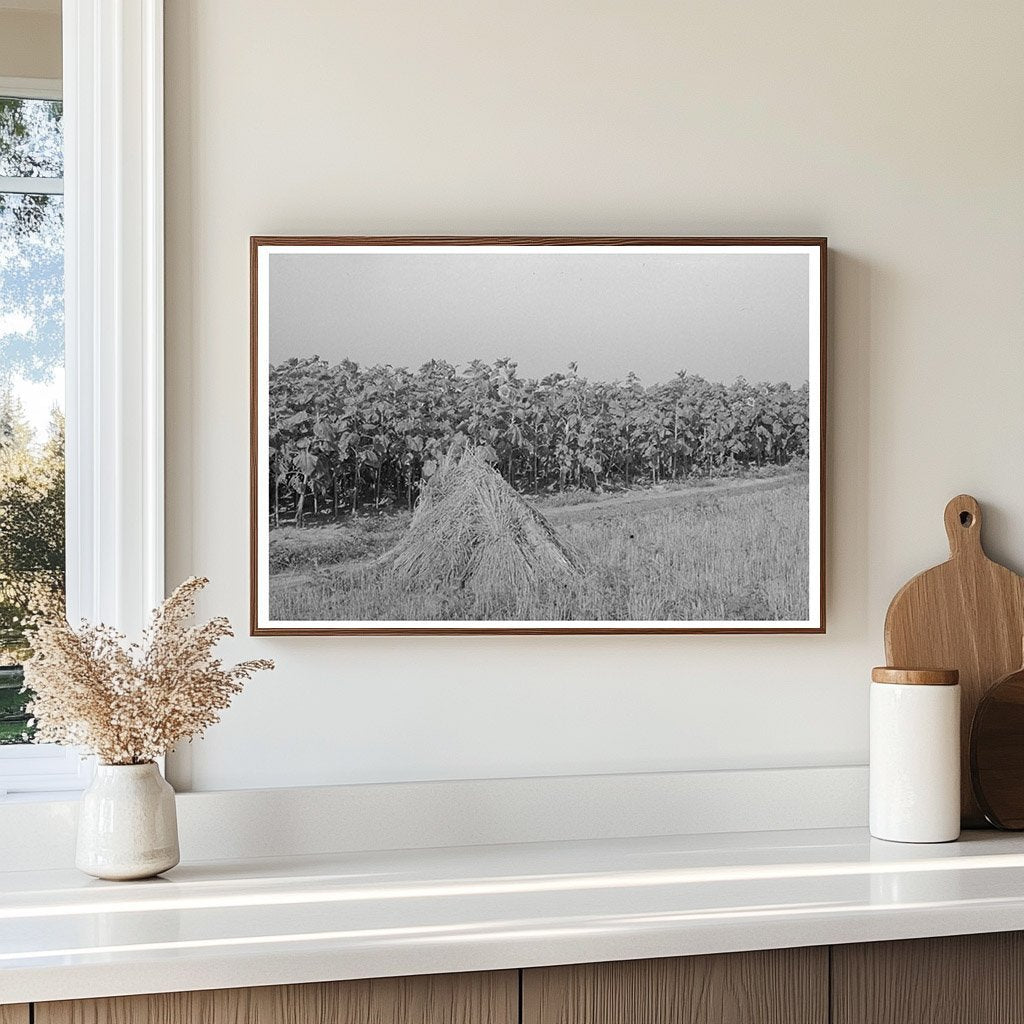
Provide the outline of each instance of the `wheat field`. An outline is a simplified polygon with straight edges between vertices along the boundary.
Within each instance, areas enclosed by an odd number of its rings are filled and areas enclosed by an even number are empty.
[[[409,523],[409,513],[369,516],[332,526],[272,529],[270,547],[270,612],[274,621],[378,621],[382,620],[469,621],[661,621],[665,622],[805,620],[808,616],[808,474],[800,472],[765,480],[723,481],[710,486],[631,491],[605,498],[583,492],[576,498],[536,499],[536,505],[557,532],[581,557],[583,568],[577,579],[542,585],[536,593],[509,591],[483,595],[437,587],[411,588],[378,558],[399,542]]]

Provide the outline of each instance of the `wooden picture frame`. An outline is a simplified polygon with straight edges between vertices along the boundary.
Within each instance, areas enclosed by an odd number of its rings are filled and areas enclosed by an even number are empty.
[[[821,237],[255,236],[250,239],[250,627],[252,636],[455,634],[820,634],[825,632],[825,521],[827,240]],[[673,608],[672,573],[685,582],[687,608],[719,610],[802,610],[786,618],[590,619],[574,615],[583,606],[623,613],[614,596],[646,608],[643,571],[661,586],[650,607]],[[620,373],[625,352],[655,367],[667,364],[663,346],[617,341],[615,324],[629,324],[641,341],[686,327],[700,320],[700,338],[678,355],[676,376],[657,380]],[[669,394],[677,409],[670,457],[660,446],[666,426],[647,427],[643,487],[630,475],[632,411],[622,412],[622,393],[638,421],[659,421]],[[762,384],[686,371],[693,358],[712,367],[733,365],[740,356],[714,339],[734,338],[752,363],[791,367]],[[581,441],[569,455],[543,432],[566,388],[578,394]],[[440,618],[444,608],[567,611],[566,618]],[[527,370],[519,376],[517,352],[496,353],[482,309],[513,338],[530,338]],[[597,338],[578,365],[545,334],[554,321],[571,337]],[[534,449],[513,427],[524,392],[535,411]],[[639,290],[633,304],[608,305],[619,273]],[[759,309],[778,315],[763,330],[784,340],[777,352],[758,342]],[[402,395],[383,411],[363,414],[374,388]],[[352,618],[349,609],[406,609],[401,618]],[[698,454],[696,438],[713,434],[697,408],[714,408],[715,441]],[[687,567],[680,552],[705,551],[707,579]],[[721,536],[735,522],[743,550],[727,551]],[[649,548],[623,546],[641,535],[627,524],[658,538]],[[689,442],[679,440],[679,407],[686,410]],[[787,523],[798,537],[790,552],[779,535]],[[717,576],[707,566],[718,556],[731,567]],[[686,523],[702,516],[712,524],[697,534]],[[484,393],[497,396],[485,417],[478,409]],[[683,295],[691,296],[693,316],[679,314]],[[489,339],[476,356],[466,336]],[[578,300],[572,309],[555,306],[561,295]],[[806,554],[806,602],[798,587]],[[762,577],[741,577],[763,560]],[[430,400],[437,379],[446,401]],[[654,505],[665,522],[651,526]],[[310,608],[329,617],[306,618]]]

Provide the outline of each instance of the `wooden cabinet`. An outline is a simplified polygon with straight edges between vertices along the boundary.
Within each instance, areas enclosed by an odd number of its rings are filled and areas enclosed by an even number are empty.
[[[828,1020],[828,948],[818,947],[535,969],[523,971],[522,1024],[825,1024]]]
[[[151,1024],[1024,1024],[1024,933],[1005,933],[798,949],[790,949],[502,971],[37,1003],[32,1016],[28,1006],[0,1006],[0,1024]]]
[[[166,994],[35,1004],[35,1024],[518,1024],[518,971],[460,974]]]
[[[1024,933],[998,933],[838,946],[832,947],[831,983],[833,1024],[1019,1024],[1024,1021]]]

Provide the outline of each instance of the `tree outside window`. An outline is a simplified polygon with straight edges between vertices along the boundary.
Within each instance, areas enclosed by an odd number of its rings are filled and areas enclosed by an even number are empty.
[[[65,577],[63,367],[64,356],[63,293],[63,258],[64,241],[62,104],[58,101],[0,96],[0,745],[30,741],[32,729],[25,708],[20,662],[31,652],[31,636],[25,621],[36,609],[63,603]]]

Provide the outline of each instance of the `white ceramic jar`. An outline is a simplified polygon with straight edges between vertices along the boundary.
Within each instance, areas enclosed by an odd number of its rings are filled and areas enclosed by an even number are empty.
[[[174,789],[164,780],[155,762],[138,765],[97,765],[94,778],[80,800],[76,866],[83,872],[102,879],[121,880],[147,878],[168,870],[180,861]]]
[[[956,840],[960,833],[961,768],[960,753],[960,687],[956,670],[874,668],[872,675],[870,703],[870,832],[875,838],[906,843],[932,843]]]

